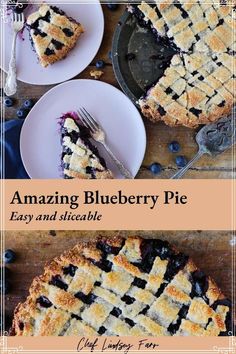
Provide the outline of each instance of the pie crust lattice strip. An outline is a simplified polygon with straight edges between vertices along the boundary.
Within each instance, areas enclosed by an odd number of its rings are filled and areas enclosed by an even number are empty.
[[[230,114],[235,100],[235,91],[236,87],[235,74],[236,61],[235,54],[236,42],[235,38],[236,22],[235,1],[217,1],[211,0],[206,2],[202,1],[155,1],[151,4],[144,1],[139,5],[132,5],[128,8],[138,19],[140,24],[153,32],[157,39],[174,48],[176,52],[173,57],[168,68],[164,71],[163,75],[147,92],[138,102],[143,114],[154,122],[161,120],[171,126],[181,125],[193,128],[201,124],[206,124],[217,120],[225,115]]]
[[[114,238],[101,238],[89,243],[80,243],[68,252],[57,258],[47,265],[43,275],[35,278],[30,288],[30,294],[25,302],[18,305],[15,311],[11,334],[19,336],[78,336],[82,335],[91,336],[101,335],[114,336],[169,336],[173,335],[180,336],[184,335],[209,336],[228,335],[231,328],[231,307],[230,303],[221,292],[212,279],[199,270],[187,256],[171,247],[168,242],[155,239],[144,239],[137,237],[130,237],[126,239]]]

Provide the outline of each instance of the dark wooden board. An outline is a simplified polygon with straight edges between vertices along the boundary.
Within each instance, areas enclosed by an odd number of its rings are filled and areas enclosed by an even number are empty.
[[[184,127],[172,128],[168,127],[161,123],[153,124],[144,118],[147,135],[147,149],[143,163],[139,172],[136,178],[169,178],[176,172],[175,155],[169,152],[167,146],[171,141],[176,140],[181,144],[181,149],[180,154],[185,156],[189,160],[197,151],[197,146],[195,142],[195,131]],[[91,78],[89,73],[95,66],[96,60],[101,59],[106,62],[106,66],[103,70],[104,74],[101,79],[105,82],[109,83],[117,87],[119,87],[114,75],[111,61],[108,54],[111,49],[114,30],[126,6],[120,4],[118,10],[112,12],[103,4],[105,19],[105,32],[102,44],[98,53],[92,63],[79,75],[75,78]],[[206,156],[196,163],[192,169],[186,174],[185,178],[231,178],[236,175],[233,169],[233,148],[214,159]],[[16,104],[13,108],[6,108],[5,119],[11,119],[16,117],[16,107],[20,105],[27,98],[32,98],[36,101],[53,86],[39,86],[26,84],[19,81],[18,86],[18,91],[15,96]],[[163,167],[162,173],[155,176],[148,169],[149,165],[154,162],[159,162]],[[1,82],[1,87],[4,85]]]
[[[94,239],[97,235],[114,236],[118,234],[124,236],[136,234],[148,238],[158,238],[167,240],[181,251],[190,256],[199,268],[214,279],[226,296],[231,298],[232,294],[232,248],[230,241],[232,237],[230,232],[226,231],[209,232],[203,231],[183,231],[179,232],[175,231],[139,231],[135,232],[127,231],[103,231],[99,232],[91,231],[56,231],[56,236],[50,235],[49,231],[9,231],[5,233],[5,246],[14,250],[17,255],[16,261],[8,266],[11,272],[9,277],[12,287],[10,293],[5,296],[5,305],[8,325],[11,321],[14,309],[18,303],[25,300],[28,294],[29,287],[34,277],[38,275],[42,274],[45,263],[73,247],[82,240]]]

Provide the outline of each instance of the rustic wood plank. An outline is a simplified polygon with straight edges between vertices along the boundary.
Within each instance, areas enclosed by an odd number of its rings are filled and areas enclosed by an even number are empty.
[[[176,140],[181,144],[181,150],[179,154],[184,155],[189,161],[197,151],[197,146],[195,140],[196,131],[182,127],[174,128],[167,127],[162,123],[153,124],[144,118],[147,136],[147,148],[144,160],[141,168],[138,174],[137,178],[169,178],[177,169],[175,162],[175,154],[171,154],[168,150],[167,146],[171,141]],[[99,51],[92,63],[80,74],[74,79],[90,79],[90,71],[95,68],[96,60],[101,59],[105,61],[106,65],[103,70],[104,74],[101,79],[103,81],[113,85],[119,89],[119,86],[117,82],[112,68],[112,64],[108,54],[112,46],[112,38],[114,30],[124,10],[125,5],[120,4],[117,11],[111,12],[106,5],[103,5],[105,25],[104,37]],[[235,170],[233,170],[233,149],[230,149],[214,159],[208,156],[205,156],[195,164],[193,168],[186,174],[186,178],[231,178],[235,176]],[[26,98],[32,98],[36,101],[54,85],[28,85],[19,81],[19,88],[15,97],[16,105],[12,108],[6,108],[5,120],[16,118],[16,107],[20,106]],[[148,166],[154,162],[159,162],[163,167],[162,174],[154,175],[148,171]]]
[[[198,267],[215,280],[226,296],[231,297],[232,293],[231,274],[232,247],[230,243],[231,236],[230,232],[224,231],[180,231],[182,232],[170,231],[166,232],[160,231],[137,231],[133,232],[127,231],[103,231],[99,232],[93,231],[56,231],[56,236],[51,236],[48,231],[10,231],[5,232],[6,248],[11,248],[16,252],[17,256],[16,261],[8,266],[11,272],[10,279],[13,288],[5,298],[5,304],[7,317],[11,320],[15,306],[21,301],[25,300],[28,293],[28,289],[34,277],[42,273],[45,263],[69,249],[79,242],[94,239],[97,235],[110,236],[120,235],[126,237],[129,235],[139,235],[146,238],[159,238],[167,240],[177,248],[191,257]]]

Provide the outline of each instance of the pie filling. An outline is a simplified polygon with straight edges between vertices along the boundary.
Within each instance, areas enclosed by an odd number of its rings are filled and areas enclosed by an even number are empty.
[[[154,121],[162,120],[167,124],[173,126],[181,124],[190,127],[194,127],[200,124],[205,124],[218,119],[224,115],[230,113],[235,99],[233,88],[235,84],[235,75],[233,68],[236,63],[234,55],[235,51],[235,44],[232,33],[236,23],[233,14],[233,7],[229,5],[205,4],[198,1],[188,4],[177,1],[173,3],[161,4],[157,1],[155,5],[144,2],[138,5],[131,5],[127,8],[137,18],[140,25],[148,28],[163,45],[170,47],[174,50],[172,60],[166,64],[166,69],[163,75],[156,79],[155,83],[139,101],[140,107],[144,115]]]
[[[83,33],[83,27],[72,18],[67,16],[64,11],[55,6],[51,6],[44,4],[40,6],[38,11],[30,15],[27,20],[27,24],[30,31],[30,37],[33,47],[37,54],[42,65],[45,67],[65,57],[68,53],[75,45],[79,36]]]
[[[224,296],[213,281],[197,268],[187,256],[171,247],[168,242],[154,239],[145,240],[137,237],[131,237],[125,240],[121,238],[100,239],[91,243],[78,245],[73,249],[55,260],[45,268],[45,273],[40,277],[35,279],[30,289],[30,295],[24,304],[19,304],[15,312],[12,330],[12,335],[89,335],[94,336],[98,335],[119,336],[125,335],[150,336],[190,335],[207,336],[231,335],[231,303]]]
[[[110,170],[107,169],[105,160],[99,153],[96,147],[90,142],[91,136],[89,130],[80,122],[77,114],[73,112],[69,112],[60,118],[61,135],[62,153],[61,159],[64,176],[67,179],[74,178],[93,179],[112,178],[112,174]]]

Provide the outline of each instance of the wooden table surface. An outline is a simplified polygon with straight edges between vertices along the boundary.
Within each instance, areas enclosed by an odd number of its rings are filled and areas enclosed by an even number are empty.
[[[44,231],[9,231],[5,233],[5,247],[13,249],[16,253],[17,257],[15,262],[8,265],[10,272],[9,280],[12,286],[10,293],[5,296],[5,306],[8,326],[11,321],[15,306],[20,302],[25,301],[30,284],[35,276],[42,274],[45,263],[53,259],[74,246],[82,240],[85,241],[94,238],[99,235],[108,236],[114,236],[118,234],[125,237],[128,235],[139,235],[146,238],[158,238],[167,240],[178,249],[191,257],[197,266],[208,275],[212,277],[227,297],[231,298],[232,294],[232,282],[231,278],[232,274],[232,247],[230,244],[231,236],[230,232],[181,231],[182,232],[170,231],[166,232],[160,231],[139,231],[135,232],[127,231],[58,231],[54,232]]]
[[[190,160],[197,151],[197,146],[195,142],[195,137],[196,131],[184,127],[172,128],[166,126],[162,123],[154,124],[144,118],[147,135],[147,147],[146,154],[137,178],[168,178],[176,172],[175,155],[169,152],[167,146],[172,141],[177,140],[181,145],[181,150],[179,154],[183,155]],[[96,60],[101,59],[105,61],[106,65],[102,80],[115,86],[119,87],[114,75],[111,61],[108,55],[111,48],[113,32],[126,5],[120,5],[117,11],[112,12],[103,4],[105,19],[105,33],[101,47],[96,57],[90,65],[80,74],[76,78],[86,79],[90,78],[90,70],[95,68]],[[195,164],[193,168],[187,173],[185,178],[232,178],[236,172],[233,169],[233,163],[232,148],[214,159],[208,156],[204,156],[200,161]],[[53,86],[39,86],[31,85],[20,82],[18,84],[18,91],[15,97],[18,107],[27,98],[32,98],[36,101]],[[154,175],[148,170],[148,166],[154,162],[159,162],[163,167],[162,174]],[[6,119],[16,118],[16,107],[6,109]]]

